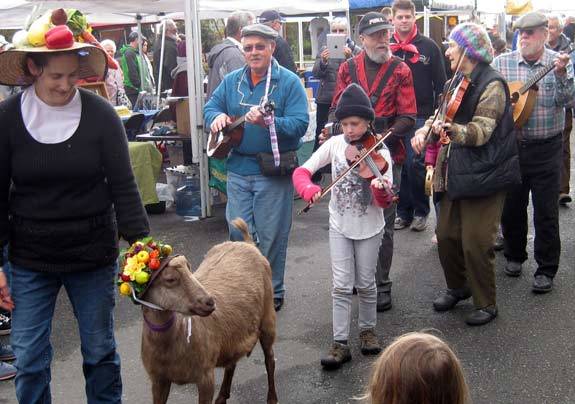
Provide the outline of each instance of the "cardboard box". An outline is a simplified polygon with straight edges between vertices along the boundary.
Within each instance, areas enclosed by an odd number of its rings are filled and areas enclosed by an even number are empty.
[[[190,136],[190,130],[189,107],[189,102],[188,98],[183,100],[178,100],[176,103],[176,118],[177,134],[183,135]]]

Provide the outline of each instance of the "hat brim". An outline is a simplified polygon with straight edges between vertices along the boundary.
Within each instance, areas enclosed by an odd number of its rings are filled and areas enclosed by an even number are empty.
[[[103,80],[107,71],[107,58],[105,52],[101,49],[95,46],[83,43],[75,42],[72,47],[61,49],[50,49],[44,46],[40,47],[33,47],[13,48],[0,54],[0,84],[11,86],[24,86],[32,84],[36,78],[27,74],[26,59],[28,54],[37,53],[49,53],[68,52],[77,50],[88,52],[80,58],[79,75],[79,79],[95,78]]]
[[[391,30],[393,29],[393,25],[386,23],[378,23],[380,24],[375,24],[364,29],[360,34],[363,35],[370,35],[376,32],[387,29],[387,30]]]

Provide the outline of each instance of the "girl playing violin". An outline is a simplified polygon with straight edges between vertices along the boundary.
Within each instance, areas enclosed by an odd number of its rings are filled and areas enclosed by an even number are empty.
[[[447,84],[446,88],[452,89],[444,98],[447,104],[439,107],[452,112],[437,119],[429,119],[423,128],[417,131],[412,140],[413,149],[419,154],[428,145],[426,164],[433,164],[433,153],[437,152],[433,185],[436,200],[440,200],[438,224],[436,229],[439,256],[446,280],[447,290],[432,303],[436,311],[446,311],[452,309],[459,301],[472,297],[475,308],[466,319],[468,325],[483,325],[494,319],[497,315],[493,244],[501,216],[506,189],[520,182],[516,141],[513,131],[513,121],[508,89],[504,78],[489,65],[493,58],[493,50],[487,33],[481,26],[464,22],[453,29],[446,54],[455,73],[452,85]],[[431,139],[426,138],[431,130]]]
[[[352,292],[354,285],[357,290],[359,301],[359,320],[361,351],[364,355],[379,353],[381,349],[375,332],[377,291],[375,281],[375,272],[384,223],[383,208],[390,206],[395,199],[391,188],[392,183],[390,154],[386,146],[381,146],[376,157],[382,161],[382,179],[367,179],[359,175],[359,170],[353,169],[332,188],[329,206],[329,235],[333,277],[333,344],[327,355],[320,360],[323,368],[336,369],[352,358],[348,344],[351,318]],[[331,163],[333,179],[337,177],[348,168],[351,163],[346,156],[353,144],[373,135],[371,123],[374,119],[374,113],[369,100],[362,88],[355,84],[350,84],[342,94],[335,111],[335,115],[342,125],[344,135],[331,137],[300,167],[293,172],[294,188],[306,202],[315,202],[320,198],[321,188],[311,182],[311,176],[321,168]]]

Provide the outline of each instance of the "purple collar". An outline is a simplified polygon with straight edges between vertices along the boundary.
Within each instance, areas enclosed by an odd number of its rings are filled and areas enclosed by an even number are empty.
[[[143,315],[144,321],[147,326],[151,331],[158,332],[165,332],[171,328],[175,321],[176,317],[174,312],[171,312],[171,316],[170,317],[165,323],[160,325],[156,325],[152,323],[147,319],[145,315]]]

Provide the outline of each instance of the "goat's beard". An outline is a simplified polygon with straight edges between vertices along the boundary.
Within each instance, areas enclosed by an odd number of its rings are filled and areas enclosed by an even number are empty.
[[[380,52],[372,50],[370,50],[366,48],[366,53],[370,60],[374,62],[379,64],[383,64],[389,60],[391,56],[391,52],[389,48],[384,52]]]

